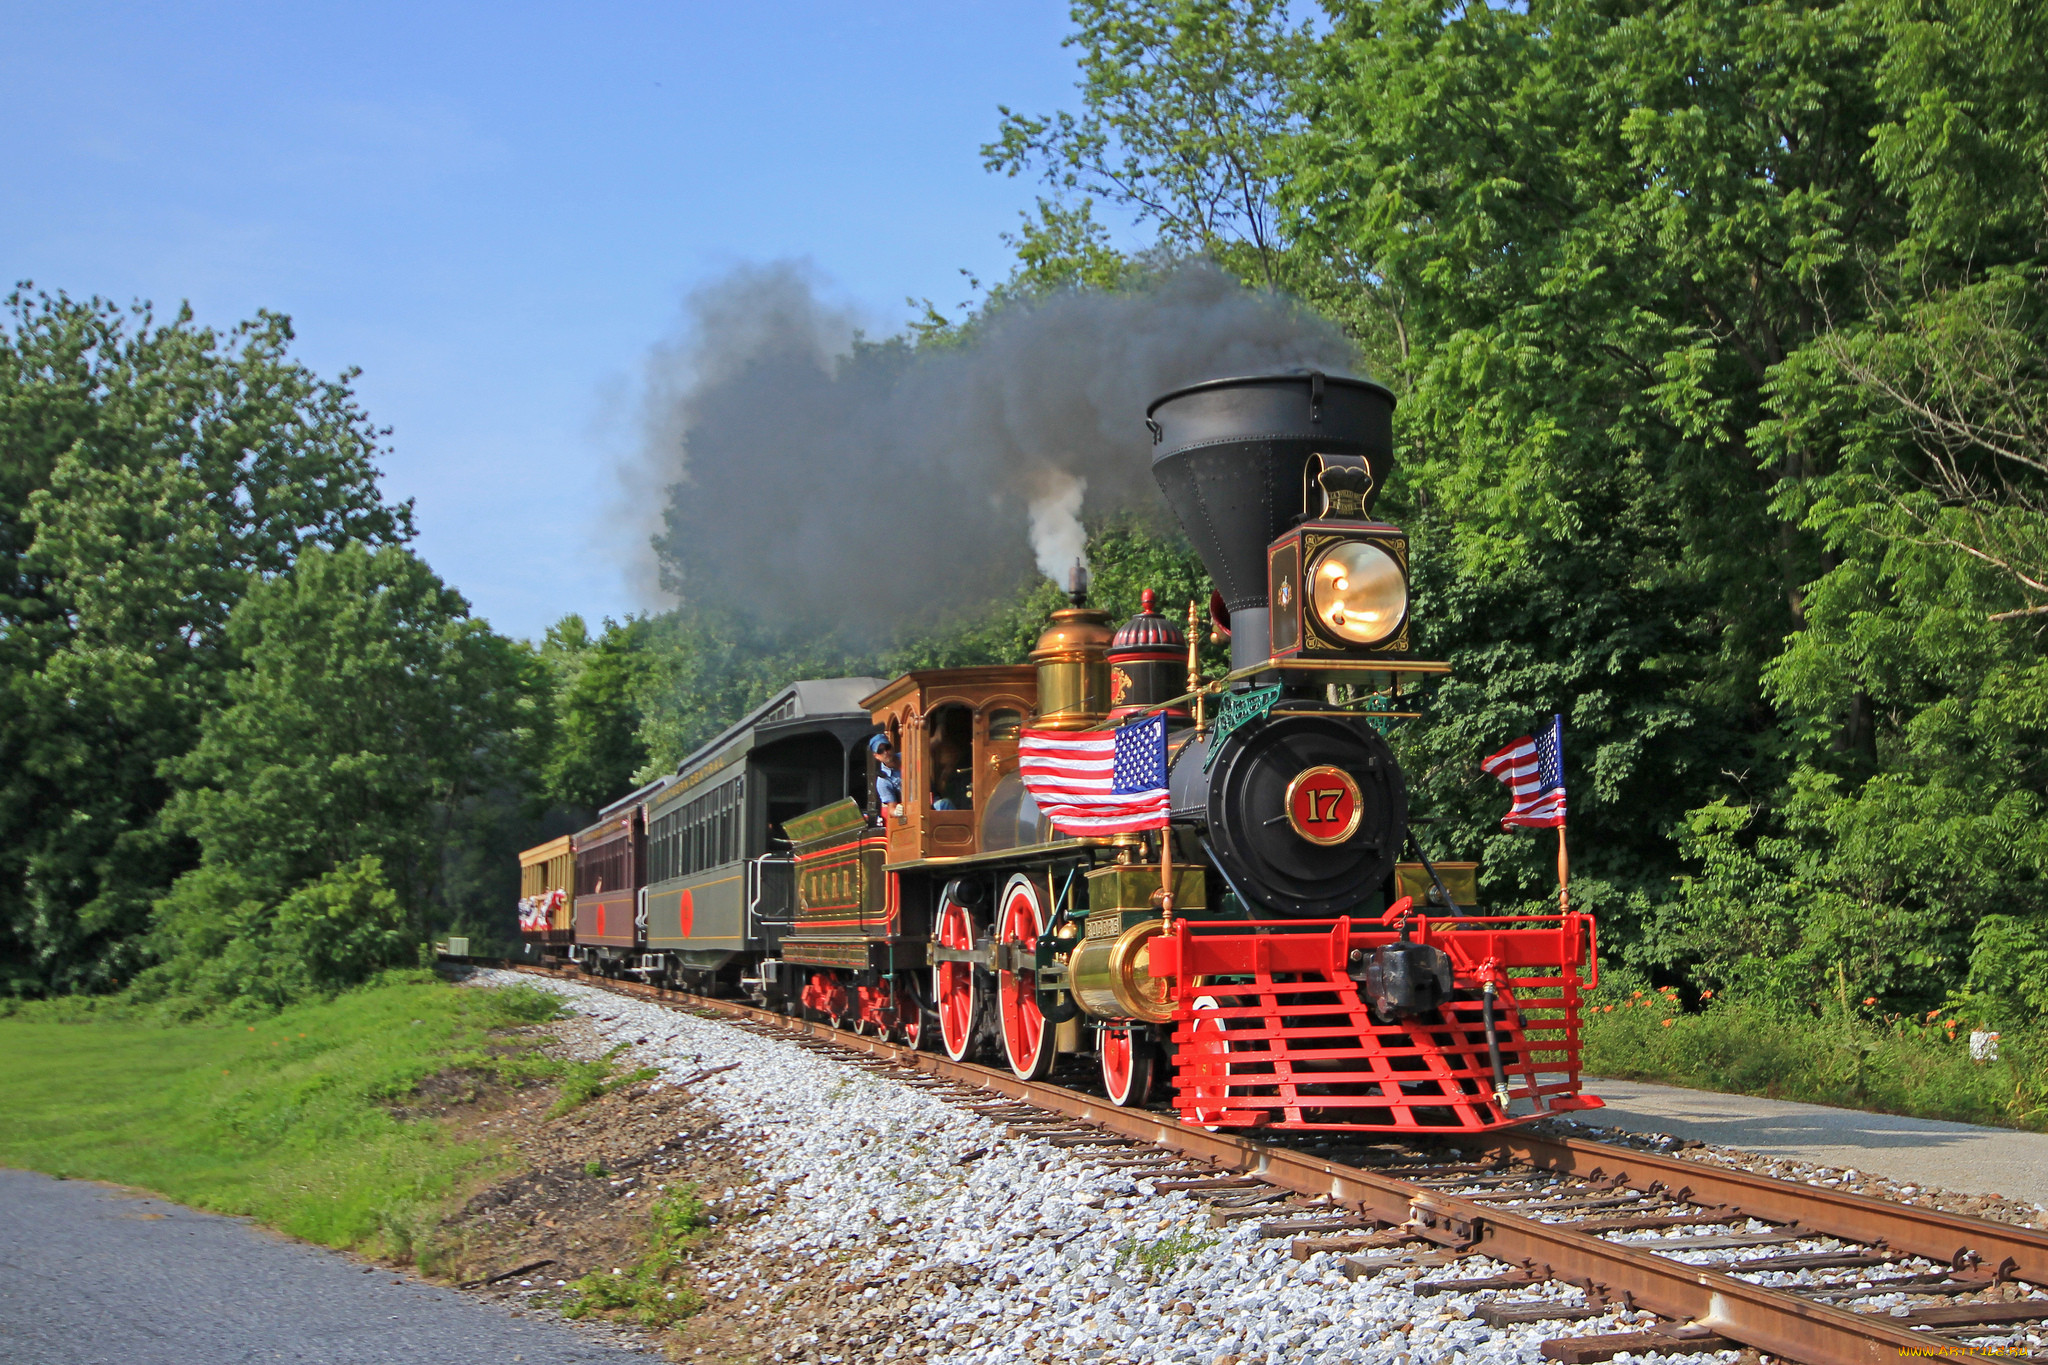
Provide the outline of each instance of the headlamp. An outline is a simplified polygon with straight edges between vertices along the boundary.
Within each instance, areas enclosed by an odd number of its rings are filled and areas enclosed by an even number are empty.
[[[1407,612],[1407,588],[1403,571],[1391,554],[1370,541],[1352,540],[1332,544],[1316,557],[1308,577],[1309,607],[1323,629],[1343,640],[1363,645],[1377,644],[1397,632]]]

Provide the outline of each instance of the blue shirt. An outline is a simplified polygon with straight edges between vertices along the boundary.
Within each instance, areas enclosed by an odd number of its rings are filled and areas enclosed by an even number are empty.
[[[876,792],[879,803],[885,807],[902,803],[902,781],[900,769],[878,764],[878,773],[876,781]]]

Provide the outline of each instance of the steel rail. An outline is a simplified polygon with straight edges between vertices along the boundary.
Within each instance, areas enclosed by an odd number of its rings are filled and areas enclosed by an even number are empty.
[[[1945,1340],[1894,1325],[1887,1319],[1801,1298],[1556,1224],[1548,1224],[1369,1170],[1181,1122],[1150,1111],[1122,1108],[1083,1093],[855,1033],[743,1004],[646,985],[516,965],[516,970],[763,1023],[1003,1096],[1338,1205],[1447,1247],[1530,1268],[1546,1277],[1596,1288],[1678,1323],[1695,1324],[1763,1352],[1814,1365],[1886,1365],[1947,1347]],[[1746,1214],[1792,1222],[1816,1236],[1844,1237],[1908,1251],[1908,1240],[1926,1245],[1936,1229],[1965,1233],[2020,1260],[1977,1221],[1901,1208],[1873,1200],[1758,1178],[1712,1180],[1737,1174],[1589,1142],[1496,1134],[1493,1143],[1547,1170],[1574,1169],[1600,1161],[1679,1178],[1707,1203],[1719,1189]],[[2036,1264],[2048,1240],[2034,1234],[2007,1242],[2032,1241]],[[1957,1247],[1938,1252],[1912,1252],[1948,1261]],[[1881,1209],[1896,1216],[1882,1226],[1872,1216]],[[1418,1130],[1418,1139],[1457,1136]],[[1836,1232],[1823,1225],[1863,1228],[1861,1232]]]
[[[1552,1138],[1509,1130],[1488,1137],[1487,1147],[1547,1172],[1582,1178],[1618,1178],[1636,1189],[1660,1182],[1669,1191],[1688,1190],[1695,1202],[1736,1207],[1747,1215],[1861,1243],[1962,1267],[1971,1265],[2012,1278],[2048,1285],[2048,1232],[1889,1202],[1880,1199],[1582,1139]]]

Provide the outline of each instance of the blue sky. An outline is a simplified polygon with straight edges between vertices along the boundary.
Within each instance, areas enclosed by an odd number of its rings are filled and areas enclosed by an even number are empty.
[[[998,103],[1035,111],[1075,104],[1062,0],[971,3],[452,5],[98,5],[3,3],[9,134],[0,144],[9,211],[0,216],[0,270],[48,289],[193,306],[202,321],[224,326],[265,306],[293,316],[303,358],[324,374],[359,365],[358,391],[375,420],[394,429],[384,471],[391,494],[417,499],[421,553],[503,631],[532,636],[565,611],[615,615],[636,608],[616,464],[637,436],[636,384],[648,348],[675,335],[684,292],[742,262],[803,258],[881,333],[902,326],[906,297],[964,298],[960,268],[997,278],[1008,268],[1001,240],[1036,187],[983,172],[977,149],[994,134]]]

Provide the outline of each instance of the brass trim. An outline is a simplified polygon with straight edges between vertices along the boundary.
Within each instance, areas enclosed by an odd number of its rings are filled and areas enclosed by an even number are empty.
[[[1333,846],[1346,842],[1355,834],[1362,820],[1363,801],[1361,788],[1350,773],[1331,765],[1317,765],[1303,770],[1290,781],[1285,794],[1285,812],[1290,828],[1306,841],[1319,846]],[[1341,834],[1329,836],[1310,833],[1295,816],[1295,795],[1309,779],[1333,775],[1340,781],[1352,800],[1351,817]]]
[[[1303,533],[1300,574],[1303,600],[1297,613],[1303,625],[1302,646],[1355,653],[1364,650],[1405,652],[1409,647],[1412,612],[1412,573],[1405,536],[1397,539],[1351,534]],[[1314,607],[1313,578],[1325,557],[1338,546],[1357,543],[1368,544],[1388,555],[1400,571],[1404,593],[1400,623],[1372,642],[1352,640],[1333,634],[1320,620]]]
[[[1122,931],[1112,942],[1105,939],[1086,940],[1071,958],[1069,974],[1074,997],[1089,1014],[1102,1018],[1126,1018],[1161,1024],[1171,1020],[1174,1008],[1170,981],[1150,975],[1149,962],[1150,942],[1166,931],[1162,919],[1149,919]]]
[[[1269,672],[1311,671],[1329,673],[1348,673],[1362,676],[1374,673],[1416,673],[1448,676],[1453,670],[1448,662],[1397,658],[1354,658],[1345,660],[1326,660],[1283,658],[1270,658],[1260,663],[1233,671],[1217,682],[1225,684]]]
[[[1100,849],[1110,849],[1129,842],[1127,836],[1088,836],[1079,838],[1065,838],[1045,843],[964,855],[916,858],[883,863],[882,871],[895,872],[927,868],[960,866],[1025,859],[1055,860]]]

